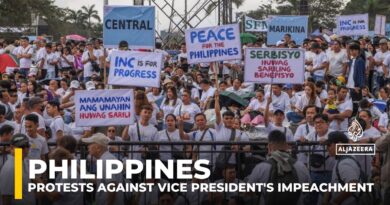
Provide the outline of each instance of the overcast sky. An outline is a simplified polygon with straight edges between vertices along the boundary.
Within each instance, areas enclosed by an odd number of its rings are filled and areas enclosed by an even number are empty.
[[[103,14],[103,4],[104,0],[55,0],[55,4],[61,7],[67,7],[74,10],[78,10],[83,6],[89,6],[95,4],[101,18],[102,18]],[[241,11],[247,11],[256,9],[263,2],[270,2],[266,0],[246,0],[244,4],[238,9],[234,8],[233,13]],[[167,29],[169,26],[169,21],[162,12],[156,9],[157,18],[156,27],[158,30]],[[204,23],[200,24],[200,26],[212,26],[217,24],[217,19],[216,12],[213,12],[209,17],[205,19]],[[133,0],[109,0],[109,5],[133,5]],[[175,0],[175,8],[180,11],[184,13],[184,0]],[[198,0],[188,0],[188,9],[198,2]],[[157,2],[164,2],[161,0],[157,0]],[[145,0],[146,3],[149,0]],[[167,0],[170,2],[173,0]],[[205,0],[199,0],[202,2]],[[235,16],[233,14],[233,19]]]

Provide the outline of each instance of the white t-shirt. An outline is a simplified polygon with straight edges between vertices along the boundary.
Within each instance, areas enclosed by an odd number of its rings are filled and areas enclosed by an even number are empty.
[[[268,133],[269,133],[274,130],[278,130],[285,134],[286,136],[286,140],[287,142],[291,142],[294,141],[294,136],[291,130],[289,129],[291,128],[277,126],[275,125],[271,122],[270,121],[267,127],[266,126],[267,132]]]
[[[379,119],[378,126],[382,126],[387,129],[389,120],[388,118],[388,114],[385,112],[386,113],[382,113]]]
[[[177,128],[175,131],[171,132],[164,130],[159,131],[158,134],[157,140],[160,142],[178,142],[182,141],[179,134],[179,130]],[[181,145],[172,145],[174,146],[166,145],[162,145],[159,147],[160,153],[160,158],[162,161],[166,161],[169,159],[173,159],[173,158],[172,154],[176,154],[177,153],[173,152],[172,147],[174,147],[174,150],[179,151],[183,151],[183,146]],[[168,136],[167,135],[168,132]]]
[[[313,59],[313,68],[319,68],[321,65],[322,64],[328,61],[327,57],[325,53],[321,51],[319,54],[315,54],[314,58]],[[322,70],[318,70],[314,71],[314,74],[320,76],[324,76],[325,74],[325,68],[320,69]]]
[[[312,152],[308,154],[318,154],[323,156],[326,160],[325,159],[325,164],[318,168],[310,167],[310,170],[313,171],[331,171],[335,164],[335,158],[329,156],[325,146],[323,145],[316,145],[314,146],[310,146]],[[325,135],[321,136],[319,136],[315,130],[307,135],[306,138],[308,140],[312,142],[315,142],[324,141],[328,139],[328,135],[334,130],[328,129],[327,133]],[[309,146],[305,146],[306,149],[309,150]],[[308,161],[309,159],[310,161],[310,157],[308,157]],[[309,165],[309,161],[308,162]]]
[[[0,128],[4,126],[5,125],[9,125],[13,127],[16,134],[17,129],[16,131],[16,127],[17,127],[15,122],[13,121],[5,120],[4,122],[0,123]]]
[[[274,110],[275,110],[279,109],[284,111],[285,112],[289,111],[291,109],[290,104],[290,99],[288,94],[282,91],[280,95],[278,96],[277,96],[272,93],[272,103],[271,103]],[[265,97],[265,99],[268,99],[269,95],[269,92]]]
[[[146,126],[141,125],[139,122],[129,126],[128,135],[130,137],[130,141],[134,142],[151,141],[156,141],[158,136],[157,135],[158,133],[156,127],[155,127],[150,123]],[[135,151],[139,150],[144,147],[139,145],[134,145],[132,148],[130,145],[130,150],[135,150]],[[133,159],[141,160],[141,153],[134,153],[133,155]],[[137,127],[137,123],[139,127],[139,133],[138,135]]]
[[[298,103],[297,101],[296,106],[299,110],[303,111],[304,107],[307,107],[305,106],[309,105],[309,101],[310,101],[307,96],[308,95],[304,94],[298,99]],[[316,95],[315,103],[314,105],[319,108],[323,107],[321,105],[321,104],[320,100]]]
[[[340,124],[340,130],[338,130],[338,124],[337,120],[334,120],[330,123],[329,128],[336,131],[347,131],[348,127],[348,118],[345,118]],[[338,111],[341,113],[342,113],[348,110],[352,111],[353,109],[353,107],[352,100],[345,100],[345,101],[337,106]]]
[[[164,115],[164,120],[165,118],[168,114],[173,114],[176,108],[182,104],[182,101],[178,98],[177,97],[176,102],[173,106],[173,100],[169,100],[169,103],[167,104],[165,104],[166,100],[166,98],[164,98],[160,106],[160,109],[163,111]]]
[[[38,135],[34,138],[28,136],[30,142],[30,146],[28,158],[31,159],[41,159],[41,156],[46,154],[49,152],[48,145],[45,138],[39,135]]]
[[[24,49],[21,45],[16,52],[16,54],[20,54],[18,55],[25,54],[29,54],[33,55],[34,51],[33,47],[29,45],[25,48]],[[30,58],[20,58],[19,64],[20,62],[20,68],[30,68],[32,63],[32,59]]]
[[[386,52],[388,53],[384,58],[383,62],[384,66],[388,67],[386,68],[389,69],[390,69],[390,54],[389,56],[390,52],[390,51]],[[389,75],[386,77],[390,77],[390,73]]]
[[[84,77],[90,77],[95,73],[92,70],[92,66],[90,61],[89,61],[85,64],[84,65]],[[99,58],[104,55],[103,54],[101,51],[102,50],[98,50],[94,49],[93,52],[94,56],[97,58],[95,62],[98,64],[99,64]],[[85,51],[82,56],[82,61],[84,61],[90,59],[89,55],[89,51]]]
[[[45,69],[49,72],[51,72],[55,71],[55,65],[50,64],[52,63],[56,61],[57,61],[57,57],[55,53],[48,53],[46,56],[45,60],[44,69]]]
[[[260,103],[258,99],[253,99],[249,104],[247,108],[250,108],[252,110],[259,110],[261,108],[265,110],[267,104],[267,100],[263,99],[262,103],[261,101]],[[270,104],[270,108],[271,106],[272,108],[272,104]],[[271,108],[269,109],[272,110]]]
[[[162,95],[160,94],[156,96],[152,94],[154,93],[150,92],[147,94],[148,101],[150,102],[154,102],[162,97]]]
[[[327,54],[329,65],[329,74],[335,77],[339,76],[343,74],[343,65],[349,62],[348,56],[345,50],[341,50],[337,53],[331,50]]]
[[[39,63],[37,62],[43,59],[45,59],[45,57],[47,54],[46,48],[44,47],[40,48],[37,52],[36,57],[36,63]]]
[[[216,88],[210,87],[207,91],[203,91],[201,97],[200,101],[204,103],[205,101],[206,103],[207,98],[212,97],[214,97],[215,89]]]
[[[183,121],[189,123],[194,123],[194,119],[195,115],[201,112],[201,111],[198,105],[194,103],[192,103],[188,105],[182,104],[176,107],[176,108],[173,114],[176,116],[180,116],[180,114],[183,118]]]
[[[82,135],[83,135],[85,131],[91,131],[91,127],[80,127],[76,126],[76,123],[74,122],[70,122],[72,123],[68,124],[69,127],[72,131],[72,135],[76,140],[80,140]]]
[[[310,133],[314,131],[314,126],[308,125],[310,124],[304,123],[306,124],[302,124],[298,126],[294,135],[294,139],[295,141],[301,139],[299,138],[304,137],[306,136]]]
[[[38,129],[42,129],[46,130],[45,121],[43,117],[43,116],[36,112],[32,112],[31,114],[34,114],[38,116],[38,120],[39,120],[38,124]],[[21,129],[20,133],[22,134],[26,134],[25,123],[25,116],[23,116],[21,120],[22,126],[21,124]]]
[[[70,67],[71,67],[71,63],[72,65],[74,61],[74,56],[69,54],[69,56],[68,54],[65,58],[70,62],[68,63],[61,55],[60,60],[60,62],[61,68]]]
[[[191,89],[191,99],[196,100],[194,99],[199,98],[199,90],[197,88],[193,87]],[[184,91],[184,88],[180,89],[180,94],[182,95]]]
[[[193,150],[197,150],[201,151],[199,154],[199,159],[205,159],[210,161],[210,165],[216,164],[215,163],[215,155],[212,159],[213,154],[212,156],[211,151],[215,151],[216,150],[216,146],[208,145],[204,145],[202,146],[194,146]],[[204,135],[202,142],[206,142],[209,141],[214,142],[212,141],[217,141],[216,138],[217,135],[215,130],[211,128],[209,128]],[[201,138],[204,131],[205,130],[199,131],[201,130],[198,130],[188,133],[190,140],[195,141],[200,141]]]
[[[51,138],[47,140],[49,141],[47,142],[56,142],[57,140],[56,132],[57,133],[59,131],[63,131],[64,133],[65,128],[65,124],[62,118],[58,116],[54,118],[50,124],[51,134]]]
[[[240,88],[237,90],[236,91],[232,85],[231,87],[227,88],[226,91],[235,93],[236,94],[240,96],[241,95],[245,94],[245,91],[244,90]]]
[[[390,51],[386,51],[384,54],[382,51],[378,50],[379,51],[375,54],[374,58],[375,62],[384,62],[382,63],[386,65],[388,64],[387,59],[385,62],[386,57],[390,54]],[[383,70],[383,66],[375,66],[375,68],[374,68],[377,72],[381,73],[385,72]]]

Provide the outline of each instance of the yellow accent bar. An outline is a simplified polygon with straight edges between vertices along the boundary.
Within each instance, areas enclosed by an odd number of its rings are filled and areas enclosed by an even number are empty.
[[[22,199],[22,165],[23,167],[22,153],[23,149],[19,148],[15,148],[15,153],[14,168],[15,166],[14,173],[14,184],[15,182],[14,191],[14,197],[16,200],[20,199],[18,200]]]

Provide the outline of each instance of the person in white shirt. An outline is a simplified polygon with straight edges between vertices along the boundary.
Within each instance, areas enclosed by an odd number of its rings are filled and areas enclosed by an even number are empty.
[[[325,70],[326,66],[328,62],[327,56],[326,56],[325,52],[323,52],[319,43],[315,42],[313,42],[311,46],[312,51],[316,54],[315,55],[313,59],[313,69],[312,67],[309,71],[312,75],[315,81],[324,80]]]
[[[27,135],[30,141],[30,149],[28,157],[30,159],[37,159],[46,160],[45,155],[47,155],[49,151],[48,146],[48,145],[45,138],[37,133],[37,129],[39,124],[39,119],[37,115],[33,114],[30,114],[25,117],[26,136]]]
[[[46,76],[41,76],[47,79],[51,79],[55,78],[55,66],[58,62],[58,59],[56,55],[53,51],[53,49],[56,47],[51,45],[53,44],[48,43],[50,44],[46,44],[46,51],[45,62],[43,68],[45,71],[46,69]]]
[[[24,75],[25,77],[28,75],[32,62],[32,58],[34,51],[33,47],[30,45],[29,44],[29,38],[27,37],[22,37],[20,42],[21,44],[21,45],[17,51],[16,49],[16,56],[20,63],[19,68],[20,66],[20,73]]]
[[[160,88],[151,88],[151,91],[147,93],[147,98],[150,103],[153,103],[162,97],[161,90]]]
[[[284,111],[282,112],[287,112],[291,110],[290,99],[289,95],[286,92],[282,91],[282,85],[280,84],[273,84],[272,87],[272,107],[274,111],[278,109]],[[265,98],[268,99],[270,95],[270,93],[268,92],[266,92]]]
[[[245,91],[241,88],[242,84],[241,80],[237,78],[233,80],[233,86],[230,87],[226,89],[226,91],[235,93],[236,94],[239,96],[245,94]]]
[[[264,122],[264,112],[266,107],[267,101],[264,97],[264,90],[260,89],[256,91],[256,98],[252,99],[248,106],[244,111],[243,116],[241,119],[241,123],[246,124],[256,125],[260,124]],[[271,112],[274,109],[270,108]]]
[[[182,43],[181,46],[181,51],[178,55],[178,63],[185,73],[186,72],[188,71],[188,67],[187,54],[186,43]]]
[[[48,115],[53,118],[50,124],[51,134],[51,138],[47,141],[50,142],[56,142],[63,137],[65,129],[65,124],[63,119],[60,113],[60,106],[59,102],[55,101],[51,101],[47,103],[46,110]]]
[[[186,132],[190,132],[192,130],[194,122],[194,118],[196,114],[200,113],[201,111],[198,105],[192,102],[191,103],[190,91],[186,90],[184,90],[182,96],[182,104],[176,107],[176,108],[173,114],[176,116],[180,116],[183,121],[184,125],[183,124],[185,133]]]
[[[377,85],[376,88],[378,89],[384,86],[385,84],[385,79],[386,79],[390,78],[389,65],[390,64],[389,60],[387,56],[389,56],[390,52],[388,48],[387,41],[386,39],[381,39],[379,42],[379,48],[381,48],[377,50],[377,52],[374,57],[375,62],[374,63],[375,67],[374,70],[376,71],[377,77],[376,81]]]
[[[206,110],[209,103],[214,96],[215,90],[215,88],[211,87],[211,84],[209,80],[205,79],[203,79],[200,83],[202,90],[203,91],[200,100],[200,106],[201,110]]]
[[[74,57],[71,53],[71,48],[69,47],[64,47],[60,57],[60,61],[59,61],[61,69],[61,75],[65,75],[68,72],[73,69],[74,65]]]
[[[12,121],[5,119],[5,117],[6,111],[5,106],[4,106],[0,104],[0,128],[5,125],[9,125],[13,127],[16,131],[16,123],[13,121]]]
[[[83,71],[84,82],[86,82],[90,81],[93,74],[97,74],[94,70],[93,72],[93,67],[91,62],[95,62],[98,66],[99,64],[100,57],[101,59],[103,55],[100,50],[94,48],[92,44],[92,42],[88,42],[85,50],[82,56],[82,63],[84,66],[84,73]]]
[[[326,72],[329,75],[335,78],[339,76],[346,76],[347,69],[348,63],[349,61],[348,56],[346,51],[341,49],[341,42],[338,40],[336,40],[331,42],[332,48],[327,54],[329,65],[329,66]]]
[[[171,143],[183,141],[182,140],[180,134],[179,129],[176,129],[176,119],[175,115],[171,114],[168,114],[165,118],[166,125],[166,129],[159,131],[158,134],[157,138],[159,142],[173,142]],[[169,160],[171,160],[180,159],[184,157],[183,150],[184,150],[182,145],[160,145],[159,148],[160,154],[160,158],[165,164]]]
[[[283,110],[278,109],[274,109],[273,116],[273,123],[269,121],[269,114],[270,104],[272,103],[273,99],[272,95],[267,98],[267,103],[264,115],[264,123],[266,128],[268,132],[269,133],[274,130],[278,130],[282,132],[285,135],[288,142],[294,141],[292,131],[287,127],[283,126],[283,122],[285,118],[285,115]]]
[[[309,105],[314,105],[319,108],[322,108],[321,103],[319,98],[316,94],[315,87],[314,83],[310,82],[307,82],[304,89],[304,94],[300,97],[296,103],[295,108],[295,112],[291,112],[287,113],[287,116],[288,120],[294,123],[298,123],[302,121],[304,119],[302,111],[303,111],[303,108]]]
[[[149,122],[152,116],[153,111],[153,107],[149,105],[143,105],[141,109],[140,118],[140,120],[134,124],[129,126],[127,129],[124,129],[122,137],[124,142],[125,141],[140,142],[147,141],[145,142],[155,141],[157,138],[157,131],[156,127],[151,124]],[[130,147],[130,150],[137,150],[142,152],[142,154],[140,153],[134,153],[132,157],[134,159],[140,160],[145,158],[149,150],[148,146],[133,145],[135,146]]]
[[[350,116],[351,118],[353,108],[352,101],[352,100],[345,99],[348,93],[348,88],[344,86],[342,86],[338,88],[338,90],[337,99],[339,103],[337,106],[337,110],[340,112],[337,114],[329,114],[327,109],[323,110],[323,114],[328,115],[329,120],[331,121],[330,126],[331,129],[337,131],[347,131],[348,127],[348,120]],[[340,120],[340,124],[338,124],[339,122]]]
[[[175,109],[182,104],[182,102],[178,97],[177,92],[175,87],[168,87],[167,90],[166,96],[163,100],[160,106],[160,110],[163,114],[164,118],[169,114],[170,114],[174,113]]]

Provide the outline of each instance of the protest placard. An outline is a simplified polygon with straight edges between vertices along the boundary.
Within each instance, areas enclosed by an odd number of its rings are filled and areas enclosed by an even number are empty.
[[[123,40],[128,42],[129,48],[138,48],[153,49],[155,45],[155,8],[151,6],[104,6],[103,33],[103,40],[105,48],[114,48],[118,47],[119,42]]]
[[[268,45],[275,45],[278,41],[282,40],[285,34],[290,34],[292,38],[296,43],[297,45],[301,45],[302,44],[304,39],[307,38],[308,18],[308,16],[270,16],[269,19],[268,23],[267,42]]]
[[[368,35],[369,31],[368,22],[368,14],[359,14],[357,15],[352,15],[338,16],[337,19],[337,34],[341,36],[342,35],[346,36],[357,35]]]
[[[220,26],[203,28],[191,29],[186,30],[185,35],[186,44],[187,50],[187,59],[190,64],[197,63],[202,63],[227,60],[241,59],[241,45],[239,31],[239,24],[231,24],[229,25],[224,25]]]
[[[277,83],[302,84],[304,81],[304,49],[290,49],[268,48],[247,48],[245,51],[245,71],[244,76],[245,82],[266,83]]]
[[[247,16],[245,16],[245,31],[248,32],[266,32],[268,31],[267,22],[266,20],[257,20]]]
[[[374,30],[376,35],[380,35],[384,36],[386,31],[386,16],[382,15],[376,15],[375,24],[375,28]]]
[[[75,118],[76,126],[82,127],[89,126],[97,126],[120,125],[128,125],[134,122],[135,118],[134,103],[134,97],[132,89],[118,89],[114,90],[104,90],[76,91],[75,96]]]
[[[108,80],[108,84],[113,85],[131,86],[146,87],[160,87],[160,77],[161,67],[163,59],[163,54],[154,52],[143,52],[121,51],[113,51],[111,54],[110,68]]]
[[[390,23],[388,23],[387,25],[386,23],[385,32],[385,36],[389,38],[390,38]]]

